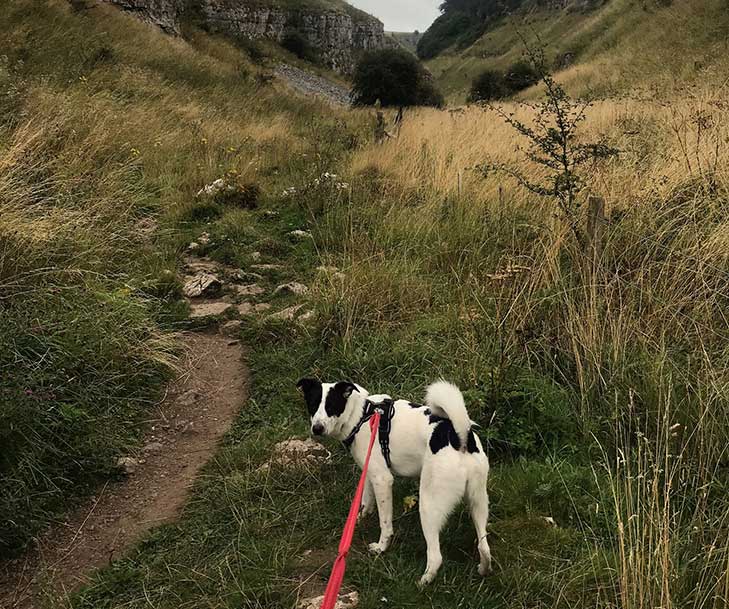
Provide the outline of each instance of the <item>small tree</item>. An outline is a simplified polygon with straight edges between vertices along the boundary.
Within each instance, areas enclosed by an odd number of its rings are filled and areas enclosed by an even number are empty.
[[[354,103],[358,105],[372,105],[379,99],[383,106],[413,106],[418,105],[439,106],[443,105],[443,97],[434,85],[430,74],[411,53],[401,49],[387,49],[370,52],[364,55],[357,65],[353,77],[353,88],[351,94]]]
[[[540,74],[530,62],[524,60],[520,60],[510,66],[506,71],[504,78],[506,86],[511,92],[518,92],[528,88],[540,81]]]
[[[608,145],[604,139],[594,142],[579,142],[578,127],[586,118],[586,111],[592,104],[588,101],[581,101],[571,98],[553,78],[547,68],[543,50],[532,50],[525,42],[529,59],[545,88],[545,97],[543,101],[526,105],[534,110],[533,124],[529,125],[516,118],[514,113],[499,107],[494,108],[505,121],[528,140],[527,159],[548,171],[542,181],[535,181],[517,168],[503,163],[486,163],[479,167],[485,173],[497,171],[511,176],[531,192],[554,200],[561,215],[579,242],[584,241],[578,227],[578,222],[582,201],[579,196],[586,185],[585,170],[591,165],[617,155],[618,150]]]
[[[473,80],[468,99],[472,102],[486,102],[502,98],[507,95],[507,89],[504,76],[502,73],[496,70],[484,70]]]

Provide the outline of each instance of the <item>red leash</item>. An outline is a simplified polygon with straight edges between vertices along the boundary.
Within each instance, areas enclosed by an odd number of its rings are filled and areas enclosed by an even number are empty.
[[[346,568],[346,557],[351,545],[358,515],[360,509],[368,467],[373,446],[379,426],[380,413],[375,411],[370,421],[371,436],[367,453],[363,466],[361,476],[350,509],[339,545],[338,555],[334,563],[321,607],[321,609],[334,609]]]

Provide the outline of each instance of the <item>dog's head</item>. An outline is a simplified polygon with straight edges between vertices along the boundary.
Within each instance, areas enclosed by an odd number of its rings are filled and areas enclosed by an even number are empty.
[[[331,435],[341,430],[342,420],[349,412],[354,403],[359,397],[364,398],[367,394],[362,388],[349,381],[341,381],[334,383],[322,383],[316,379],[302,378],[297,382],[297,386],[304,396],[310,418],[311,428],[311,433],[316,436]]]

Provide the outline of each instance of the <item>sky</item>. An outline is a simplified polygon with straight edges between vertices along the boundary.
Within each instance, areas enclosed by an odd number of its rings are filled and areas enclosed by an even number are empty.
[[[394,31],[411,32],[415,30],[425,31],[439,14],[438,7],[443,0],[348,0],[350,4],[375,16],[383,22],[386,31]]]

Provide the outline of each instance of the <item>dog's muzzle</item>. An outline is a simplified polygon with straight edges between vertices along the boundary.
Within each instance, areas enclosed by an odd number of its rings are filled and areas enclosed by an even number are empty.
[[[322,436],[324,433],[325,429],[323,425],[318,423],[314,425],[313,425],[311,429],[311,431],[314,436]]]

